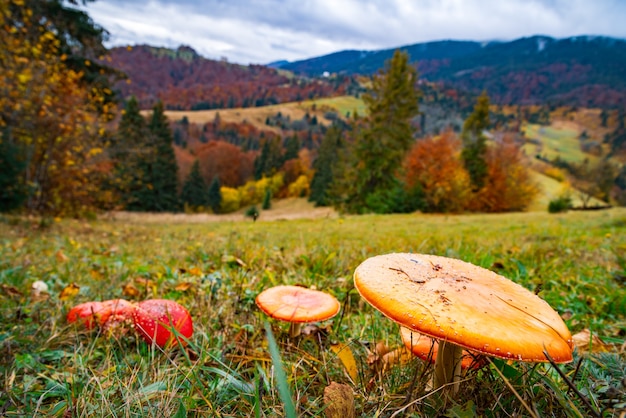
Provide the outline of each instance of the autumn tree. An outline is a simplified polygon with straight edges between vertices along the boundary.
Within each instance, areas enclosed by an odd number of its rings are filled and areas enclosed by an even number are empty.
[[[488,147],[485,157],[487,169],[483,188],[472,197],[470,204],[470,209],[483,212],[505,212],[525,210],[532,202],[538,192],[537,186],[533,181],[529,169],[524,163],[522,151],[510,135],[506,135],[501,139],[496,141]]]
[[[428,137],[417,141],[408,154],[404,162],[405,170],[405,182],[408,194],[421,201],[412,202],[414,206],[426,212],[461,212],[466,209],[471,195],[470,179],[464,167],[460,157],[461,149],[461,142],[452,131],[447,131],[438,137]]]
[[[12,152],[19,153],[15,157],[20,163],[13,184],[22,188],[14,191],[25,196],[24,205],[30,211],[59,215],[78,215],[96,209],[105,201],[113,199],[100,187],[107,176],[106,160],[104,151],[107,145],[104,127],[114,109],[106,99],[104,89],[97,88],[86,72],[72,66],[70,62],[75,56],[73,50],[65,51],[65,45],[80,45],[85,52],[93,52],[102,46],[98,28],[83,13],[81,22],[95,30],[83,32],[80,37],[57,23],[59,16],[70,12],[61,1],[44,2],[32,0],[0,0],[0,114],[1,141],[4,158]],[[40,13],[43,3],[55,4],[55,13]]]
[[[205,208],[209,206],[208,189],[206,184],[200,172],[199,161],[196,159],[192,166],[191,170],[183,185],[181,195],[181,200],[187,210],[196,211],[201,208]]]
[[[464,165],[468,172],[474,189],[476,191],[480,190],[484,185],[488,169],[486,159],[487,148],[486,139],[484,132],[488,127],[490,123],[489,118],[489,99],[485,91],[478,99],[473,111],[465,121],[462,130],[463,149],[461,155]]]
[[[403,160],[414,141],[413,135],[414,131],[411,121],[418,113],[417,71],[409,62],[408,53],[397,50],[387,64],[385,70],[372,78],[372,85],[370,93],[362,96],[369,111],[363,128],[355,138],[353,152],[357,163],[351,188],[345,201],[347,210],[353,212],[373,212],[384,213],[396,211],[395,205],[398,192],[403,192],[399,178]]]

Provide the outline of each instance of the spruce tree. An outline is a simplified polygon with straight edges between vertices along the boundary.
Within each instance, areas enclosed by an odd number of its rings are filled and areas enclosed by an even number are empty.
[[[286,139],[284,143],[285,153],[282,161],[287,161],[292,159],[296,159],[298,158],[301,145],[298,136],[295,134]]]
[[[214,213],[219,213],[222,201],[221,187],[221,183],[219,177],[215,176],[212,181],[209,187],[208,192],[208,205],[210,206]]]
[[[192,166],[191,172],[186,179],[183,186],[181,196],[182,203],[187,207],[194,211],[198,210],[200,208],[210,207],[209,206],[208,188],[200,172],[199,160],[196,160]]]
[[[355,174],[353,189],[347,199],[347,210],[353,212],[370,212],[385,213],[395,211],[395,205],[402,187],[399,177],[403,159],[414,142],[412,120],[419,112],[418,100],[420,95],[416,88],[417,78],[417,71],[409,62],[408,53],[397,50],[386,66],[386,70],[373,78],[371,92],[363,97],[369,111],[365,124],[354,145],[354,154],[358,162]]]
[[[265,192],[264,198],[262,204],[262,209],[265,210],[269,210],[271,207],[271,200],[272,194],[270,189],[268,187]]]
[[[489,118],[489,99],[485,91],[478,99],[473,111],[465,121],[462,132],[463,147],[461,155],[464,165],[469,174],[471,182],[475,191],[479,190],[484,186],[488,170],[486,159],[487,146],[486,142],[486,138],[483,132],[487,129],[490,123]]]
[[[334,178],[334,170],[336,167],[339,156],[339,150],[343,145],[342,131],[338,125],[333,124],[328,130],[323,138],[319,148],[318,155],[313,164],[315,173],[311,181],[309,200],[315,203],[316,206],[326,206],[331,203],[330,192],[330,188]]]
[[[150,179],[152,196],[150,204],[146,205],[150,210],[157,211],[178,211],[180,208],[180,203],[178,199],[178,167],[173,147],[173,141],[172,132],[164,112],[163,102],[159,101],[154,107],[149,128],[152,138],[154,149],[154,160]]]
[[[149,135],[145,121],[140,112],[139,105],[135,97],[131,97],[126,103],[116,134],[112,142],[111,153],[115,161],[115,178],[113,187],[120,195],[123,206],[130,210],[142,210],[143,208],[136,194],[142,189],[145,176],[142,160],[151,158],[148,143]]]

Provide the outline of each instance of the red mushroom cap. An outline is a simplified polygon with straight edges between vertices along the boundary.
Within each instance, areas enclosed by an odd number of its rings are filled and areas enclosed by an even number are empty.
[[[190,338],[193,333],[193,325],[191,316],[187,310],[175,301],[163,299],[153,299],[140,302],[134,310],[132,316],[136,330],[145,341],[150,344],[154,343],[161,347],[165,347],[175,342],[176,338],[172,331],[175,329],[177,333],[186,338]]]
[[[296,323],[307,323],[327,320],[335,316],[340,311],[340,304],[334,296],[321,291],[290,285],[279,285],[265,290],[258,295],[255,301],[258,307],[270,317],[281,320]]]
[[[81,318],[87,329],[91,329],[96,325],[110,325],[111,322],[120,322],[130,317],[134,308],[132,303],[122,299],[114,299],[101,302],[94,301],[84,303],[77,305],[70,310],[67,315],[67,319],[68,323],[73,323]]]

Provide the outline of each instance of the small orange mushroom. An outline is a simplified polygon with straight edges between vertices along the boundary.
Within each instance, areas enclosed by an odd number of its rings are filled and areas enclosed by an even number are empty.
[[[273,318],[291,323],[290,330],[290,337],[294,338],[300,334],[301,323],[306,323],[322,321],[332,318],[340,311],[340,305],[335,297],[322,291],[310,289],[298,286],[286,285],[280,285],[265,290],[258,295],[256,299],[256,304],[264,313]]]

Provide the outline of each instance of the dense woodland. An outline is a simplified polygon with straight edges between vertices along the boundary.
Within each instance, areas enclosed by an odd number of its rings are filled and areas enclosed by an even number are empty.
[[[563,108],[550,103],[527,106],[525,97],[510,96],[511,105],[494,104],[486,91],[479,95],[446,83],[432,83],[422,79],[408,53],[396,50],[379,72],[367,78],[351,75],[316,78],[301,77],[264,66],[243,66],[203,59],[187,46],[174,51],[144,46],[106,50],[102,44],[107,32],[95,25],[86,13],[72,8],[72,1],[0,0],[1,24],[0,165],[1,209],[59,216],[80,216],[104,210],[215,212],[225,213],[260,205],[269,206],[272,198],[306,197],[318,205],[331,205],[349,213],[438,212],[499,212],[524,210],[539,191],[530,176],[531,168],[556,176],[556,171],[586,194],[612,204],[626,204],[626,169],[619,163],[626,152],[625,114],[620,110],[605,108],[596,122],[606,133],[603,138],[581,138],[581,147],[600,159],[580,163],[523,154],[522,147],[527,141],[520,127],[526,122],[549,125],[551,118]],[[188,119],[168,120],[164,111],[258,106],[354,93],[364,99],[368,113],[343,115],[328,111],[322,116],[313,113],[296,120],[277,112],[265,120],[266,129],[245,122],[223,122],[217,112],[213,121],[202,124],[190,123]],[[534,85],[525,75],[513,82],[532,90]],[[566,195],[559,208],[570,207]]]

